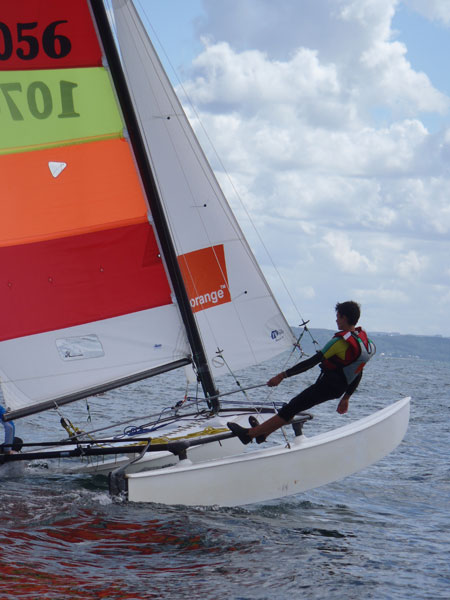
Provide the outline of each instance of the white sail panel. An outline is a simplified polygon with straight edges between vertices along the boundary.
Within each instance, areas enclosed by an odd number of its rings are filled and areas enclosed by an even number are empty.
[[[212,307],[205,299],[212,292],[217,292],[216,280],[210,283],[211,291],[206,290],[205,273],[199,260],[183,274],[191,301],[205,304],[195,313],[211,368],[214,372],[212,360],[218,348],[224,351],[224,356],[232,369],[241,368],[275,355],[292,346],[294,339],[288,325],[280,311],[209,165],[132,3],[127,0],[113,0],[114,15],[123,66],[143,135],[153,172],[182,269],[184,258],[209,248],[224,247],[226,275],[222,284],[228,287],[229,299]]]
[[[0,377],[6,406],[13,411],[67,395],[76,390],[86,390],[189,358],[189,351],[184,334],[181,330],[177,310],[173,305],[158,308],[78,326],[5,341],[0,344]]]

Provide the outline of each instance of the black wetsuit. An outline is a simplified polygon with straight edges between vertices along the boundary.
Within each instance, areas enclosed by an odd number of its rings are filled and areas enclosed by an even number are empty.
[[[346,379],[342,369],[327,370],[322,367],[322,371],[315,383],[293,398],[278,411],[278,415],[285,421],[290,421],[296,414],[307,410],[314,406],[329,400],[338,398],[345,393],[351,395],[356,389],[362,377],[362,372],[349,384]],[[299,363],[286,371],[286,376],[289,377],[304,372],[321,363],[324,357],[323,352],[319,352],[314,356]]]

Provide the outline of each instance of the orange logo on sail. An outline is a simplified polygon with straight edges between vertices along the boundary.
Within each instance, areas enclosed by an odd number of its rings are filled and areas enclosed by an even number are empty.
[[[180,256],[179,261],[180,267],[193,313],[232,301],[229,290],[224,250],[223,245],[217,245],[188,253]]]

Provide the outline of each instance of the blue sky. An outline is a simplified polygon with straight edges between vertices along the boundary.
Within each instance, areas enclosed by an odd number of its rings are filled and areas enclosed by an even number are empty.
[[[448,260],[450,222],[450,74],[447,63],[450,52],[450,13],[447,0],[278,0],[139,0],[137,4],[150,34],[196,128],[198,122],[183,92],[187,93],[227,172],[227,176],[206,147],[219,180],[228,196],[230,176],[241,198],[228,197],[279,301],[292,325],[300,320],[245,218],[239,202],[245,204],[302,315],[314,326],[334,328],[333,303],[353,297],[363,305],[364,323],[369,330],[450,336],[450,264]]]
[[[156,47],[153,31],[161,42],[163,52],[165,52],[171,64],[180,74],[185,70],[189,69],[193,60],[202,51],[202,44],[195,32],[195,21],[204,14],[201,0],[140,0],[136,4],[139,8],[145,24],[152,36],[152,40]],[[162,60],[166,60],[164,56],[160,56]]]
[[[421,70],[426,72],[434,85],[450,94],[450,80],[448,68],[448,58],[450,51],[450,29],[440,22],[430,21],[408,7],[400,6],[393,20],[393,28],[398,31],[398,38],[405,43],[408,49],[407,56],[416,70]]]
[[[408,49],[407,57],[416,71],[424,71],[436,87],[450,96],[450,72],[448,66],[448,58],[450,54],[450,29],[441,22],[427,19],[410,8],[401,5],[398,10],[393,20],[393,28],[398,31],[398,39],[405,43]],[[431,125],[435,128],[441,123],[441,119],[433,119],[429,117]],[[448,115],[443,120],[449,124],[450,120]]]

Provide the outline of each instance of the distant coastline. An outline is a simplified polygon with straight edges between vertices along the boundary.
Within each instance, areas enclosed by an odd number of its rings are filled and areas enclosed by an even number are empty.
[[[397,333],[377,332],[369,332],[369,335],[376,345],[378,355],[382,355],[399,358],[419,358],[423,359],[450,362],[450,338],[439,336],[402,335]],[[312,342],[309,333],[305,332],[301,341],[301,345],[304,351],[309,354],[322,347],[335,333],[333,330],[315,328],[308,329],[313,337],[318,343],[316,347]],[[295,334],[299,335],[301,329],[297,327],[293,327]]]

